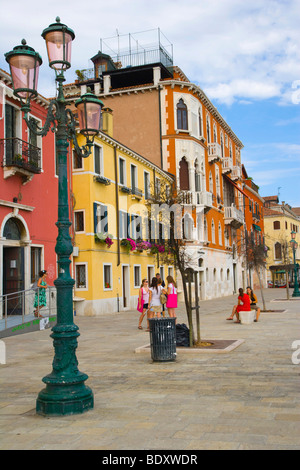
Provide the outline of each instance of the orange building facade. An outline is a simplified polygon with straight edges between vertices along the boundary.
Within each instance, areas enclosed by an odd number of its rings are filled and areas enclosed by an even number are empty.
[[[82,79],[65,87],[69,101],[73,101],[90,86],[94,92],[114,114],[114,137],[168,172],[175,176],[177,188],[183,193],[186,214],[184,222],[186,247],[191,259],[191,266],[199,271],[200,293],[201,299],[209,299],[237,292],[239,287],[246,287],[248,283],[245,261],[238,248],[242,240],[247,218],[249,193],[247,179],[243,179],[241,159],[242,143],[199,86],[189,81],[180,68],[158,62],[123,68],[120,62],[114,63],[110,57],[100,52],[91,59],[94,63],[94,75],[88,79]]]

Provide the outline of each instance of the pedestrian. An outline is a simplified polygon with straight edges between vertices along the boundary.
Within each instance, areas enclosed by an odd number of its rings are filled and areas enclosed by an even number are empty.
[[[161,303],[160,296],[163,291],[163,290],[162,286],[158,284],[158,280],[157,277],[153,277],[151,282],[150,291],[149,303],[150,307],[149,314],[150,312],[149,318],[153,318],[156,314],[157,318],[161,318],[160,317],[162,311],[162,307]],[[148,330],[146,331],[149,331],[149,327]]]
[[[232,313],[230,317],[226,319],[229,320],[233,320],[234,315],[236,315],[237,319],[234,323],[240,323],[239,314],[240,311],[251,311],[250,302],[250,298],[248,294],[244,293],[243,289],[239,287],[239,291],[238,304],[233,307]]]
[[[250,286],[248,286],[246,291],[250,298],[250,303],[251,309],[255,310],[256,312],[256,317],[254,321],[255,322],[257,322],[259,318],[261,311],[260,307],[257,306],[257,297],[254,293]]]
[[[47,281],[46,283],[47,271],[43,270],[39,272],[39,278],[37,284],[37,291],[35,295],[34,304],[35,309],[34,312],[35,317],[43,318],[43,317],[40,313],[40,309],[45,306],[46,306],[47,302],[46,297]]]
[[[149,291],[148,280],[143,278],[142,283],[139,291],[138,310],[142,312],[141,313],[139,320],[138,329],[143,329],[142,324],[143,319],[147,312],[149,307],[149,296],[150,292]]]
[[[164,291],[165,283],[161,278],[159,272],[158,274],[157,272],[156,277],[158,280],[158,285],[163,287],[161,288],[163,288],[162,293],[166,292]],[[162,314],[165,319],[165,306],[162,302]]]
[[[168,309],[168,313],[170,317],[175,318],[176,318],[175,309],[176,309],[178,305],[177,294],[177,286],[172,276],[168,275],[170,276],[167,276],[167,281],[168,285],[167,286],[167,290],[166,295],[167,293],[167,299],[166,306]]]

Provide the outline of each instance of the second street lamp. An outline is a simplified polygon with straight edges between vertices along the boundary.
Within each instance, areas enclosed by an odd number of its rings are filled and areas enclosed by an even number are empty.
[[[76,357],[77,339],[79,335],[78,329],[73,320],[73,287],[75,282],[70,275],[70,256],[73,250],[69,230],[71,223],[69,219],[68,178],[67,161],[69,142],[73,141],[77,155],[85,158],[91,154],[94,137],[99,130],[101,111],[103,103],[90,93],[82,96],[80,102],[84,103],[84,113],[86,120],[79,118],[79,124],[84,126],[80,130],[86,137],[86,145],[80,148],[77,142],[74,116],[70,109],[67,109],[63,91],[64,71],[71,66],[71,43],[75,36],[74,32],[60,22],[58,17],[55,22],[44,30],[42,35],[46,41],[50,67],[55,70],[58,89],[57,98],[50,101],[47,117],[44,127],[39,127],[28,116],[31,98],[37,95],[37,85],[38,69],[42,62],[40,56],[23,40],[21,45],[6,54],[6,59],[10,66],[15,96],[21,100],[21,108],[24,112],[24,118],[31,131],[40,136],[45,136],[51,128],[56,134],[56,153],[58,161],[58,218],[57,222],[58,232],[55,249],[58,259],[58,278],[54,281],[57,291],[57,323],[52,329],[52,335],[55,353],[52,365],[53,371],[42,379],[46,386],[38,395],[36,406],[37,413],[44,415],[63,415],[81,413],[93,408],[93,391],[84,383],[89,377],[78,370],[78,362]],[[87,120],[92,115],[92,124]]]
[[[296,251],[298,247],[298,244],[295,239],[296,235],[296,233],[297,232],[293,231],[291,233],[291,238],[290,245],[292,249],[293,253],[294,269],[294,290],[292,296],[295,297],[300,297],[299,285],[298,278],[298,274],[299,266],[296,262]]]

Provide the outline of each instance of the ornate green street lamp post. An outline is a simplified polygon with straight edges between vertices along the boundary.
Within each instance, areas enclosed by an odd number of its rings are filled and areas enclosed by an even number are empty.
[[[73,291],[74,281],[70,275],[70,256],[73,250],[69,229],[71,224],[69,216],[67,157],[68,153],[69,141],[73,140],[76,151],[81,157],[87,157],[91,154],[94,137],[100,129],[101,108],[104,104],[89,92],[75,103],[78,111],[80,132],[86,136],[86,145],[80,148],[77,142],[75,128],[76,123],[72,111],[67,109],[63,91],[64,73],[71,65],[71,45],[75,35],[73,31],[65,25],[60,23],[60,19],[56,17],[56,23],[52,24],[43,31],[42,35],[46,42],[49,62],[49,66],[55,70],[58,91],[57,98],[50,101],[47,117],[44,127],[40,128],[28,116],[31,98],[37,95],[37,86],[39,66],[43,63],[40,55],[27,45],[24,39],[21,44],[5,55],[10,67],[15,97],[20,98],[25,121],[30,130],[40,136],[45,136],[50,129],[56,133],[56,153],[58,161],[58,219],[56,224],[58,228],[58,235],[55,249],[58,259],[58,278],[54,281],[57,291],[57,323],[52,329],[52,334],[54,349],[53,369],[51,373],[42,379],[47,386],[39,393],[36,404],[36,410],[38,414],[47,415],[64,415],[80,413],[93,408],[93,391],[84,384],[88,376],[78,370],[78,362],[76,357],[77,339],[79,335],[78,328],[73,321]]]
[[[298,278],[298,274],[299,266],[296,262],[296,251],[298,247],[298,244],[295,239],[296,235],[296,232],[292,231],[291,234],[291,238],[290,245],[293,251],[294,271],[294,290],[292,296],[295,297],[300,297],[299,285]]]

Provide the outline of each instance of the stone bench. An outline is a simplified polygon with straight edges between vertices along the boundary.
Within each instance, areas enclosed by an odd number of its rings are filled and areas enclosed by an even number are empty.
[[[241,323],[244,324],[249,324],[253,323],[256,318],[256,310],[253,310],[249,311],[240,311],[239,314],[239,318]]]

